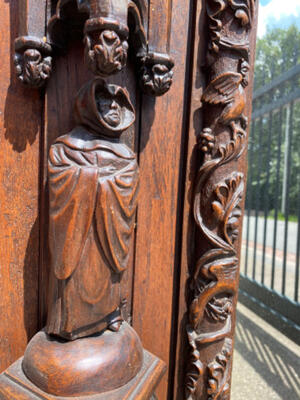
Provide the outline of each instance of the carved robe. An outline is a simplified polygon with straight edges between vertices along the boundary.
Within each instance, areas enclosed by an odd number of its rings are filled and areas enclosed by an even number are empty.
[[[49,158],[50,222],[49,242],[51,255],[52,279],[50,287],[50,307],[46,332],[70,339],[86,336],[103,329],[118,316],[120,303],[120,277],[127,265],[130,242],[133,230],[138,182],[138,169],[134,153],[125,145],[121,143],[104,140],[90,133],[82,127],[78,127],[70,134],[60,137],[51,148]]]

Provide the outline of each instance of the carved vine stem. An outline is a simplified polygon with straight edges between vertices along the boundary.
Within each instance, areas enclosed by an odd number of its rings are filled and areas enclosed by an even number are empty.
[[[246,101],[245,88],[248,84],[249,58],[249,38],[255,10],[255,0],[207,0],[206,7],[210,39],[207,60],[207,66],[209,70],[209,82],[202,97],[205,111],[205,125],[198,139],[199,150],[203,153],[203,161],[196,178],[193,209],[195,221],[209,249],[199,257],[194,268],[191,283],[192,298],[189,307],[189,322],[187,330],[191,351],[186,380],[186,400],[206,399],[211,400],[219,399],[224,400],[230,397],[230,377],[232,350],[232,315],[234,298],[237,292],[238,256],[235,242],[239,235],[240,218],[242,214],[240,206],[244,191],[244,174],[233,170],[229,163],[237,161],[244,151],[246,145],[248,121],[244,114]],[[201,349],[213,345],[213,349],[209,352],[211,360],[202,357]]]

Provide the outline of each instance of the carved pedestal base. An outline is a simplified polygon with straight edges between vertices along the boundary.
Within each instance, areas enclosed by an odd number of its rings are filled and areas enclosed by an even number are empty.
[[[92,395],[116,389],[126,384],[136,376],[143,364],[143,349],[139,338],[134,329],[124,322],[118,332],[107,330],[102,333],[71,341],[62,340],[48,335],[43,331],[38,332],[29,343],[25,352],[22,366],[26,376],[37,386],[45,392],[58,396],[74,397]]]
[[[150,353],[144,350],[143,364],[139,373],[130,382],[118,389],[100,394],[91,396],[72,397],[75,399],[86,400],[149,400],[153,397],[154,391],[165,371],[165,364]],[[0,400],[7,400],[68,400],[73,399],[70,397],[60,397],[49,395],[35,386],[25,375],[22,368],[22,364],[23,358],[21,358],[0,375]]]

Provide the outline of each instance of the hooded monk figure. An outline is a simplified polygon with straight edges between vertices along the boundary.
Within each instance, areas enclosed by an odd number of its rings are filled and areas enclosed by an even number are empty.
[[[134,153],[118,140],[122,132],[133,124],[135,117],[133,107],[125,90],[115,85],[108,85],[98,77],[81,89],[77,97],[75,112],[78,126],[67,135],[59,137],[51,147],[49,156],[48,173],[50,197],[50,224],[49,241],[51,257],[51,271],[48,319],[45,332],[71,340],[90,335],[108,328],[117,331],[121,325],[120,306],[120,280],[128,262],[130,243],[134,227],[138,182],[138,167]]]

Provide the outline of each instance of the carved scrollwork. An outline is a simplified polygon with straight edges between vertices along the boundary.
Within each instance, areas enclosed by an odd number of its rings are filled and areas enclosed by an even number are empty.
[[[189,323],[187,327],[187,334],[191,350],[186,379],[186,400],[193,400],[222,400],[229,399],[230,381],[230,362],[232,351],[232,318],[234,299],[237,292],[238,257],[236,243],[239,233],[241,213],[241,203],[245,187],[243,173],[230,169],[230,163],[238,160],[244,151],[246,144],[248,122],[244,112],[247,99],[245,89],[248,84],[249,62],[249,34],[254,16],[255,0],[207,0],[207,11],[210,36],[207,61],[211,78],[203,93],[202,100],[204,108],[204,128],[197,138],[197,146],[203,156],[195,181],[193,211],[196,224],[209,249],[200,255],[194,267],[190,285],[192,299],[189,305]],[[221,348],[214,345],[223,340],[222,350],[214,355],[212,362],[202,359],[201,350],[205,344],[213,346],[209,357],[215,349]],[[226,169],[221,180],[217,169],[222,167]]]
[[[207,304],[205,311],[207,317],[215,321],[223,322],[227,320],[228,316],[231,314],[232,310],[232,301],[230,298],[224,297],[225,298],[217,299],[219,298],[214,298],[210,301]]]
[[[15,54],[14,63],[17,77],[25,85],[38,88],[44,86],[51,74],[52,68],[51,46],[38,38],[32,37],[18,37],[15,42]]]
[[[209,48],[213,53],[218,53],[220,49],[233,49],[242,53],[246,54],[248,53],[249,43],[247,32],[251,27],[254,15],[255,5],[255,0],[208,0],[206,9],[209,21],[210,36],[211,38]],[[243,29],[243,35],[235,36],[230,28],[232,22]]]
[[[244,178],[242,173],[233,173],[230,177],[219,183],[215,188],[214,192],[216,196],[217,200],[213,201],[212,204],[213,211],[221,230],[223,236],[231,246],[238,237],[239,220],[242,214],[239,204],[241,202],[244,189]]]

